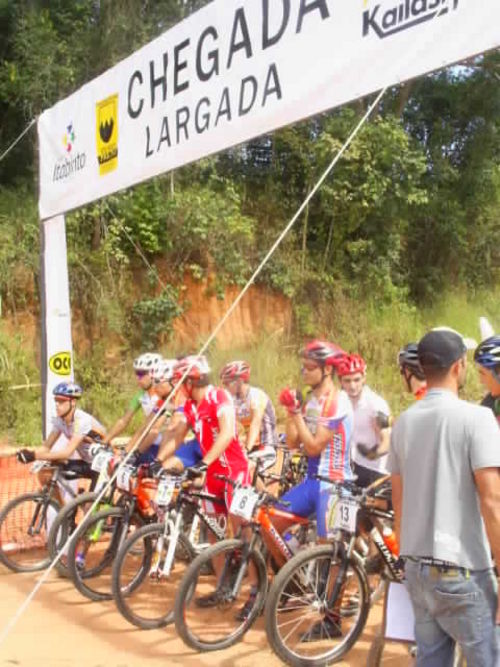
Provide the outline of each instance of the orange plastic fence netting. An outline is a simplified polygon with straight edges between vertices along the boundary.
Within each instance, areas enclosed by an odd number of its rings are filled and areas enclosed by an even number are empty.
[[[35,491],[39,486],[36,475],[30,473],[30,465],[24,465],[18,462],[14,454],[10,455],[0,456],[0,510],[4,507],[7,502],[13,498],[24,493]]]

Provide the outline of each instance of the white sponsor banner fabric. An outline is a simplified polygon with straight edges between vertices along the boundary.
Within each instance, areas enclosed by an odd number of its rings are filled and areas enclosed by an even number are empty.
[[[209,4],[41,115],[38,124],[40,152],[40,216],[47,218],[241,142],[357,98],[496,47],[500,45],[500,0],[216,0]]]
[[[43,331],[42,362],[44,437],[51,431],[51,419],[56,414],[52,391],[59,382],[73,380],[71,323],[65,227],[64,216],[58,216],[42,222],[42,268],[43,272],[42,289],[42,308],[43,312],[42,327]]]

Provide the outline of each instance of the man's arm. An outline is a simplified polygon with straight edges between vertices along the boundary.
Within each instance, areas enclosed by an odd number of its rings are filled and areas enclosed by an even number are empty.
[[[261,427],[266,405],[260,406],[251,411],[251,420],[246,445],[247,451],[251,451],[255,446],[259,444]]]
[[[394,528],[398,545],[401,545],[401,520],[402,508],[403,486],[401,475],[397,474],[391,474],[392,494],[392,501],[394,512]]]
[[[45,452],[45,453],[49,452],[52,447],[58,439],[62,433],[58,430],[52,430],[46,440],[42,444],[38,451],[41,452]],[[38,458],[43,459],[43,456],[39,456]]]
[[[168,428],[162,435],[162,440],[157,458],[162,462],[174,455],[176,450],[184,440],[188,433],[189,427],[186,421],[177,413],[175,413]]]
[[[305,453],[309,456],[319,456],[329,441],[332,437],[332,431],[324,426],[319,425],[315,435],[312,434],[305,422],[302,415],[299,413],[291,415],[291,419],[296,429],[298,441],[303,444]]]
[[[75,435],[69,440],[64,449],[55,452],[42,449],[35,450],[35,460],[59,461],[68,459],[82,442],[85,437],[84,433]]]
[[[120,418],[116,422],[108,432],[106,436],[103,441],[106,444],[110,444],[113,438],[117,436],[125,430],[130,423],[136,411],[135,409],[130,409]]]
[[[479,496],[481,513],[483,518],[490,546],[497,568],[500,566],[500,468],[482,468],[474,471],[474,477]],[[500,626],[500,597],[497,606],[496,623]]]

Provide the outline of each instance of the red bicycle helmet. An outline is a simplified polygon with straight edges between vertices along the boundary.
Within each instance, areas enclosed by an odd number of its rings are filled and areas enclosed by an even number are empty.
[[[340,361],[337,367],[337,373],[339,377],[342,377],[353,374],[360,373],[364,374],[366,371],[366,363],[363,358],[359,355],[355,354],[347,355]]]
[[[301,356],[306,359],[309,359],[316,362],[322,366],[331,365],[337,365],[342,357],[344,357],[346,354],[340,347],[333,343],[326,341],[316,339],[307,344],[301,351]]]
[[[246,361],[238,360],[236,361],[228,362],[222,369],[220,373],[220,377],[223,382],[227,382],[236,379],[241,378],[244,382],[248,382],[250,377],[250,365]]]

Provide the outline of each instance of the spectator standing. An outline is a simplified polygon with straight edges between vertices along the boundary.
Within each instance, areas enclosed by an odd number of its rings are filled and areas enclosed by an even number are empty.
[[[498,637],[500,618],[497,581],[494,574],[491,551],[498,564],[500,557],[500,432],[491,410],[459,399],[458,392],[465,380],[467,364],[466,346],[462,337],[454,331],[441,329],[428,332],[418,344],[418,357],[427,380],[428,394],[401,415],[393,426],[388,466],[392,474],[393,501],[397,536],[405,563],[406,580],[415,615],[415,633],[417,644],[417,666],[422,667],[451,667],[456,642],[460,645],[469,667],[493,667],[500,664]]]

